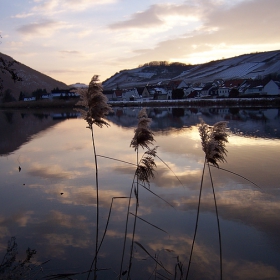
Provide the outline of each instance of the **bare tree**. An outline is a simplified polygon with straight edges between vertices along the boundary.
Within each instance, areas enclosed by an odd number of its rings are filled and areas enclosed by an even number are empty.
[[[5,59],[2,57],[0,57],[0,73],[3,74],[9,74],[14,82],[18,81],[22,81],[22,78],[18,76],[15,69],[13,67],[14,65],[20,63],[15,60],[9,61]],[[3,88],[3,80],[0,76],[0,93],[2,92]],[[2,38],[1,34],[0,33],[0,38]]]

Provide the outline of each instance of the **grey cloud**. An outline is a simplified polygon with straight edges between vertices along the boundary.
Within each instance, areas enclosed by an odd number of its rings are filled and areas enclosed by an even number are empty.
[[[223,38],[234,41],[238,43],[265,43],[265,39],[269,39],[271,41],[279,42],[279,36],[277,36],[277,26],[279,26],[280,20],[279,16],[280,2],[276,0],[269,0],[265,1],[259,0],[242,2],[230,9],[221,8],[221,9],[210,12],[207,19],[205,22],[205,27],[217,27],[219,28],[218,32],[213,33],[213,38],[221,40]]]
[[[212,10],[215,6],[210,2],[206,2],[202,0],[194,2],[180,5],[170,4],[163,4],[151,5],[146,11],[136,13],[131,16],[131,19],[119,22],[109,25],[111,29],[138,28],[149,28],[153,26],[159,26],[164,24],[164,20],[160,19],[168,16],[172,16],[177,15],[186,17],[196,15],[202,16],[206,11]]]
[[[41,178],[59,180],[68,179],[71,177],[71,173],[65,172],[61,170],[54,170],[50,168],[46,167],[35,167],[28,171],[28,173],[32,176],[39,177]]]
[[[87,230],[88,226],[89,226],[89,222],[85,216],[73,215],[68,215],[58,211],[52,210],[50,212],[44,221],[44,223],[46,223],[50,225],[58,226],[68,228],[76,228],[80,229]]]
[[[44,21],[32,23],[24,25],[23,25],[17,29],[20,33],[22,33],[26,35],[31,34],[35,34],[39,33],[44,30],[56,27],[58,26],[58,22],[57,22],[50,20],[42,20]]]
[[[275,201],[275,197],[262,192],[247,190],[233,190],[223,191],[215,186],[216,197],[219,210],[219,216],[225,220],[236,222],[236,221],[241,222],[246,225],[251,226],[260,231],[264,232],[270,236],[272,243],[273,241],[280,250],[279,234],[280,226],[279,224],[275,222],[280,213],[280,209],[278,201]],[[171,203],[178,206],[181,210],[186,211],[195,210],[197,206],[197,197],[193,196],[187,197],[170,197]],[[203,201],[201,206],[203,212],[215,213],[213,195],[209,189],[207,191],[204,187],[202,197]]]
[[[113,29],[132,28],[134,27],[139,28],[155,26],[163,24],[163,21],[159,19],[156,13],[156,6],[154,5],[147,10],[143,12],[139,12],[133,15],[131,19],[109,25],[110,28]]]
[[[60,53],[63,54],[70,54],[71,55],[76,54],[80,54],[80,52],[78,51],[73,50],[71,51],[65,50],[61,50]]]
[[[192,174],[188,174],[187,170],[186,173],[182,175],[177,175],[176,173],[174,174],[167,169],[169,168],[157,168],[155,173],[155,177],[153,181],[158,187],[167,188],[179,187],[183,187],[187,186],[188,188],[192,190],[197,188],[198,183],[200,179],[201,174],[200,173]]]

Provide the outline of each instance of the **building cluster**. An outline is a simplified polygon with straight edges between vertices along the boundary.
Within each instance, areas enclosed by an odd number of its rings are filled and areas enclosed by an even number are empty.
[[[109,101],[129,101],[140,100],[144,101],[153,100],[166,100],[177,99],[200,98],[219,98],[244,97],[280,96],[280,82],[272,80],[265,82],[263,80],[243,79],[234,79],[225,81],[220,79],[207,83],[197,83],[189,84],[182,80],[174,81],[170,81],[166,84],[160,83],[153,85],[146,85],[145,87],[141,87],[128,89],[122,89],[118,88],[111,90],[104,90],[103,92],[107,97]]]
[[[51,93],[39,94],[35,96],[29,97],[22,97],[22,99],[20,100],[27,101],[35,101],[39,99],[48,100],[59,99],[78,98],[80,95],[72,89],[73,90],[62,90],[56,89],[58,90],[53,90]]]

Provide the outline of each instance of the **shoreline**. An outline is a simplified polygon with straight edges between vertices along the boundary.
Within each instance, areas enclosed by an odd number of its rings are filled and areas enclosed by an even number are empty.
[[[193,99],[169,100],[161,100],[139,101],[110,101],[107,103],[113,106],[111,107],[135,107],[139,106],[150,107],[175,106],[182,107],[199,107],[232,106],[230,107],[237,106],[250,107],[263,106],[276,107],[280,107],[280,98],[279,97],[275,98],[229,98],[209,99],[205,98]]]
[[[230,98],[208,99],[204,98],[196,99],[167,100],[160,100],[138,101],[107,101],[113,107],[163,107],[175,106],[182,107],[214,107],[216,106],[221,107],[229,106],[233,107],[237,106],[248,107],[257,107],[261,106],[270,107],[280,107],[280,97],[274,98]],[[27,101],[17,101],[4,103],[0,103],[0,109],[35,109],[58,108],[76,108],[76,103],[80,100],[74,99],[68,100],[49,100]]]

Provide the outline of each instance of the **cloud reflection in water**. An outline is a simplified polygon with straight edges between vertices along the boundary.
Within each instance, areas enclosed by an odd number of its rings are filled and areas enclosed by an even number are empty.
[[[42,254],[39,259],[49,258],[65,267],[71,268],[76,261],[82,269],[87,269],[92,259],[94,249],[95,206],[96,202],[94,180],[94,167],[90,133],[83,120],[73,119],[58,123],[30,142],[25,143],[19,150],[5,158],[0,158],[0,174],[3,179],[1,189],[2,197],[0,225],[1,251],[3,253],[10,235],[18,235],[26,245],[34,247]],[[258,188],[241,178],[218,169],[213,169],[213,177],[220,216],[224,254],[224,267],[225,279],[276,279],[280,277],[278,260],[280,256],[280,245],[278,219],[280,213],[279,174],[280,141],[245,137],[238,135],[233,135],[229,138],[227,163],[220,166],[244,176],[261,186]],[[185,116],[181,121],[186,127],[154,132],[159,155],[170,167],[183,184],[181,184],[170,170],[158,160],[154,180],[151,181],[151,190],[170,203],[174,208],[140,187],[140,216],[168,232],[163,233],[140,220],[136,239],[152,254],[157,254],[169,270],[174,271],[174,261],[177,256],[186,264],[194,230],[194,215],[197,209],[199,186],[204,158],[196,126],[187,124]],[[218,273],[218,253],[214,203],[208,174],[206,174],[202,197],[202,211],[191,274],[198,279],[216,277]],[[112,197],[128,196],[131,186],[135,170],[134,166],[98,157],[100,173],[100,186],[101,228],[104,228]],[[136,159],[133,149],[129,147],[134,127],[123,128],[112,121],[110,128],[96,129],[96,142],[98,154],[134,163]],[[127,199],[115,199],[109,229],[102,248],[100,264],[106,266],[106,261],[111,263],[114,270],[118,269],[124,230]],[[139,271],[152,271],[155,265],[139,247],[135,256],[139,259],[132,265]],[[23,169],[18,173],[18,158]],[[191,121],[198,120],[198,116],[192,115]],[[79,262],[73,255],[79,256]]]

